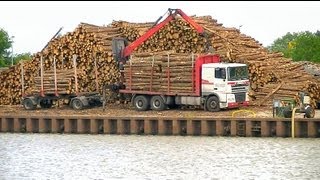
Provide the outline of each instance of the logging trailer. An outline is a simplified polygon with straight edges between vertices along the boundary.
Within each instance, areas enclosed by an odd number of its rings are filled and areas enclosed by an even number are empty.
[[[27,110],[32,110],[36,109],[38,105],[42,108],[48,108],[52,107],[54,101],[59,102],[59,100],[67,100],[69,105],[74,109],[80,110],[86,107],[96,106],[97,105],[101,105],[102,103],[101,95],[97,92],[78,92],[77,73],[77,65],[76,63],[77,55],[73,55],[73,62],[74,72],[73,76],[75,81],[75,92],[68,92],[59,88],[59,86],[64,85],[62,81],[63,81],[64,76],[58,77],[57,73],[55,56],[53,59],[53,73],[49,79],[48,84],[44,84],[44,74],[43,59],[41,55],[40,62],[40,81],[37,85],[38,85],[37,90],[29,94],[25,94],[24,78],[24,74],[23,63],[21,63],[21,75],[22,83],[21,81],[22,89],[22,103],[23,107]],[[50,41],[57,37],[63,28],[61,27],[44,47],[41,52],[48,46]],[[96,58],[95,60],[95,76],[96,80],[97,80],[97,71]],[[96,81],[96,89],[98,89],[97,81]],[[48,87],[44,85],[50,85]]]
[[[192,68],[186,69],[186,71],[192,71],[192,84],[190,85],[192,92],[187,93],[177,92],[170,89],[172,83],[170,73],[173,69],[170,66],[170,56],[168,53],[167,66],[161,69],[166,69],[166,75],[167,89],[158,91],[154,89],[152,82],[155,77],[153,77],[154,67],[150,68],[150,90],[146,91],[133,90],[132,80],[136,77],[129,73],[124,76],[124,66],[129,60],[129,72],[131,69],[130,56],[135,49],[172,20],[179,14],[183,19],[187,22],[203,37],[208,38],[208,35],[201,26],[194,21],[180,9],[168,9],[169,15],[165,20],[158,24],[157,23],[161,20],[162,16],[156,21],[155,25],[139,38],[128,45],[128,41],[124,38],[114,38],[112,42],[112,47],[114,58],[117,62],[121,73],[121,77],[120,82],[113,84],[109,84],[104,87],[104,92],[106,89],[113,92],[118,93],[127,100],[131,101],[136,110],[140,111],[144,111],[149,109],[161,111],[169,107],[173,107],[177,105],[193,105],[202,107],[206,110],[211,111],[218,111],[227,108],[236,108],[240,106],[249,104],[247,92],[249,88],[248,69],[246,64],[234,63],[222,63],[219,56],[212,54],[200,55],[196,58],[191,54]],[[210,49],[210,41],[208,39],[205,47],[207,53]]]
[[[71,74],[75,81],[75,92],[69,92],[61,89],[60,87],[65,85],[64,79],[66,78],[65,72],[62,77],[59,77],[56,68],[56,61],[53,57],[53,72],[48,78],[46,83],[44,83],[44,79],[45,75],[44,76],[43,60],[41,56],[40,61],[40,82],[37,83],[39,89],[31,94],[24,94],[24,82],[22,81],[22,96],[23,94],[22,100],[22,104],[26,110],[32,110],[36,109],[38,105],[42,108],[48,108],[52,107],[54,101],[58,102],[58,100],[67,100],[69,105],[74,109],[80,110],[86,107],[90,107],[100,105],[102,105],[102,98],[99,92],[78,92],[77,72],[76,63],[77,56],[75,54],[73,57],[73,62],[74,70],[73,74]],[[24,75],[23,68],[23,64],[21,64],[21,68],[22,80],[24,80],[23,73]],[[95,64],[95,70],[97,70],[96,63]],[[96,75],[96,80],[97,78],[97,72]]]

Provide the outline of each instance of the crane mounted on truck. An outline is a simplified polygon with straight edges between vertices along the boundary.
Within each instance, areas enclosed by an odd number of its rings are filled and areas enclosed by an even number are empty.
[[[165,110],[168,106],[181,105],[201,105],[205,110],[214,112],[226,108],[235,108],[241,105],[249,105],[247,91],[248,93],[249,85],[248,72],[246,64],[234,63],[222,63],[218,55],[210,54],[198,56],[194,62],[192,78],[192,93],[179,93],[170,91],[169,87],[167,91],[145,91],[131,90],[131,84],[126,84],[125,80],[134,78],[133,76],[125,77],[123,72],[125,63],[129,60],[129,57],[135,49],[172,20],[179,14],[187,22],[201,35],[205,37],[208,37],[202,26],[196,23],[193,19],[188,16],[180,9],[168,9],[169,15],[165,20],[158,24],[162,17],[157,20],[154,26],[139,38],[130,44],[128,42],[125,38],[114,38],[112,42],[112,46],[114,58],[118,63],[121,74],[121,78],[120,83],[110,84],[105,87],[106,88],[131,98],[130,99],[137,111],[144,111],[149,109],[156,110]],[[207,41],[206,50],[209,50],[209,41]],[[168,83],[170,83],[170,77],[168,74]],[[167,71],[170,72],[170,67]]]

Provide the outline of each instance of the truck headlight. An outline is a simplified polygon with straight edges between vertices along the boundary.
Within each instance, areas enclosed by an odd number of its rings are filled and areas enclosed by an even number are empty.
[[[227,102],[235,102],[235,95],[233,94],[227,94]]]

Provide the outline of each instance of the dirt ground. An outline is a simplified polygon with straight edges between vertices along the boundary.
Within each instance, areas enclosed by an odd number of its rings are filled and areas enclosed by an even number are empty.
[[[152,111],[152,110],[140,112],[136,110],[128,104],[110,104],[106,106],[105,112],[102,107],[96,107],[88,109],[80,110],[74,110],[68,106],[64,105],[53,107],[49,109],[42,109],[38,108],[35,110],[25,110],[22,105],[10,106],[0,106],[0,115],[39,115],[45,115],[49,116],[60,115],[90,115],[97,116],[126,117],[165,117],[181,117],[185,118],[208,117],[253,117],[262,118],[273,117],[273,112],[272,107],[267,107],[263,106],[259,107],[254,106],[244,107],[237,109],[222,110],[218,112],[211,112],[205,111],[201,109],[183,108],[172,109],[163,111]],[[320,117],[320,111],[316,110],[315,117]],[[296,113],[296,118],[303,117],[303,114]]]

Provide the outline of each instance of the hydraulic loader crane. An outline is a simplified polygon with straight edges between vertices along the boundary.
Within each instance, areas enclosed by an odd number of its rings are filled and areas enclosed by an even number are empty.
[[[150,29],[144,34],[136,40],[130,44],[128,44],[128,41],[124,38],[114,38],[112,42],[112,45],[113,55],[119,66],[120,70],[123,70],[123,64],[125,64],[128,59],[128,58],[135,49],[136,48],[148,39],[157,32],[163,27],[176,17],[178,14],[186,21],[202,36],[206,38],[207,38],[207,44],[205,48],[208,50],[210,45],[210,43],[208,40],[208,36],[206,32],[204,31],[203,27],[198,24],[191,18],[187,15],[180,9],[173,9],[169,8],[167,12],[169,13],[168,17],[165,20],[158,24],[158,23],[163,17],[161,16],[159,17],[152,28]]]

